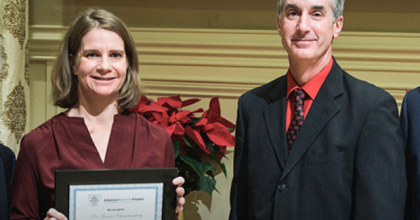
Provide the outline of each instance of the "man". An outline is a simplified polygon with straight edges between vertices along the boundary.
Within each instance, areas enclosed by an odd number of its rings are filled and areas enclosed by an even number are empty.
[[[13,178],[15,162],[15,156],[13,152],[8,148],[0,144],[0,220],[9,220],[10,211],[9,207],[10,203],[10,192]]]
[[[403,103],[401,110],[401,128],[402,128],[407,158],[406,165],[407,163],[407,172],[408,186],[406,208],[406,213],[405,220],[420,220],[420,134],[420,87],[419,87],[408,92],[405,97]]]
[[[353,77],[341,69],[332,56],[332,41],[339,36],[343,25],[342,13],[344,0],[280,0],[277,21],[278,30],[289,59],[289,70],[286,75],[258,88],[251,90],[240,97],[238,104],[234,173],[231,192],[231,207],[230,220],[260,219],[265,220],[347,220],[351,219],[364,220],[397,220],[403,218],[406,189],[406,182],[402,134],[399,126],[397,106],[393,97],[383,90]]]

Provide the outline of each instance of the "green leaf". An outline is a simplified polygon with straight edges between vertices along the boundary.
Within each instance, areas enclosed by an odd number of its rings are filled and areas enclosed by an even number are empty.
[[[218,164],[221,168],[225,176],[226,178],[227,176],[227,172],[225,164],[221,162],[217,156],[215,155],[209,155],[210,158]]]
[[[208,171],[205,173],[213,179],[215,179],[213,172],[214,171],[209,171],[211,170]]]
[[[226,178],[227,178],[227,172],[226,167],[224,163],[220,163],[220,166]]]
[[[175,141],[174,143],[173,141],[174,153],[174,158],[177,158],[179,154],[180,150],[179,141]]]
[[[226,127],[231,134],[234,130],[234,128]]]
[[[183,138],[187,146],[192,147],[192,145],[184,136]]]
[[[203,168],[202,172],[204,173],[208,171],[216,171],[217,169],[212,163],[208,162],[203,162],[205,163],[201,163],[203,164]]]
[[[221,163],[219,159],[216,155],[216,154],[213,153],[212,155],[208,155],[210,158],[211,159],[217,163],[218,164],[220,164]]]
[[[202,174],[205,172],[202,172],[203,168],[203,164],[200,162],[196,160],[185,155],[180,155],[181,160],[185,162],[185,163],[189,165],[194,169],[196,173],[200,175],[200,179],[201,181],[201,177],[205,174]]]
[[[216,181],[210,177],[205,175],[200,178],[199,187],[200,189],[209,194],[212,195],[212,193],[215,188]]]
[[[215,187],[214,190],[220,194],[219,190]]]
[[[216,148],[213,153],[215,155],[222,155],[223,158],[228,159],[225,155],[220,149],[221,148]]]

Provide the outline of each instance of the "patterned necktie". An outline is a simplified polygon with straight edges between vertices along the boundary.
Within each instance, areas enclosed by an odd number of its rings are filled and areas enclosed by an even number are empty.
[[[287,141],[288,153],[290,154],[293,144],[299,132],[299,130],[303,123],[304,117],[303,101],[305,96],[305,92],[301,89],[298,88],[293,91],[295,92],[296,104],[295,113],[293,118],[287,131]]]

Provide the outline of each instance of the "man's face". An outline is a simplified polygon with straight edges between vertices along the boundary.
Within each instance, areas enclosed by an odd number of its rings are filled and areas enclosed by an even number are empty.
[[[332,53],[332,39],[339,36],[343,22],[343,17],[341,16],[335,21],[333,21],[333,12],[330,0],[285,0],[282,18],[278,18],[277,22],[279,34],[282,38],[282,43],[289,56],[289,59],[300,60],[314,60],[316,61],[326,57],[330,57]]]

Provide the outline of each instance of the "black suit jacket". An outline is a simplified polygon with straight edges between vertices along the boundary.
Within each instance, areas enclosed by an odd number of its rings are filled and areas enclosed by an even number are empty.
[[[10,194],[12,183],[14,171],[15,163],[15,156],[13,152],[8,148],[0,144],[0,220],[9,220],[10,211],[9,207],[10,203]]]
[[[334,59],[333,66],[311,107],[289,155],[287,154],[285,116],[286,110],[286,91],[287,87],[286,76],[281,77],[267,84],[246,93],[239,98],[237,119],[236,142],[234,161],[234,174],[231,191],[231,220],[259,219],[264,220],[274,219],[289,220],[347,220],[351,219],[364,220],[398,220],[403,218],[406,189],[406,182],[402,133],[399,126],[398,111],[394,98],[383,90],[351,76],[340,68]]]
[[[420,87],[412,90],[407,93],[404,99],[401,111],[401,127],[403,131],[404,140],[406,149],[408,186],[406,210],[406,220],[420,220]]]

